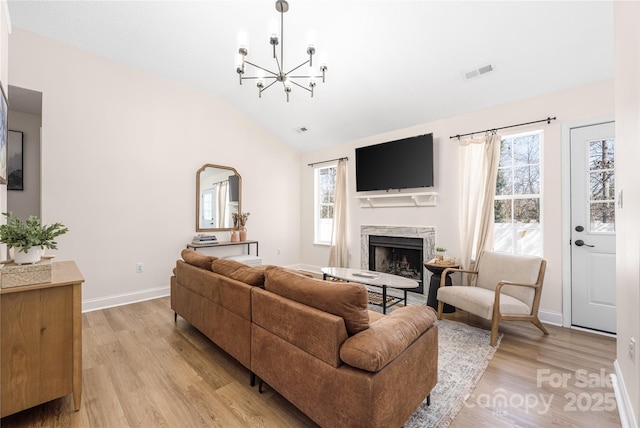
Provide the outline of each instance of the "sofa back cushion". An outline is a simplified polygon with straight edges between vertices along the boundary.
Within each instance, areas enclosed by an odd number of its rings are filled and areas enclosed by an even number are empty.
[[[245,283],[254,286],[263,287],[265,282],[265,266],[256,267],[252,267],[232,259],[217,258],[211,265],[211,270],[216,273]]]
[[[368,328],[369,324],[367,290],[363,285],[350,283],[334,283],[306,277],[276,266],[268,266],[265,271],[265,289],[269,291],[289,299],[343,318],[348,334],[353,335]]]
[[[202,269],[211,270],[212,262],[218,258],[214,256],[211,256],[200,253],[191,249],[183,249],[181,253],[182,259],[187,263],[194,266],[202,268]]]

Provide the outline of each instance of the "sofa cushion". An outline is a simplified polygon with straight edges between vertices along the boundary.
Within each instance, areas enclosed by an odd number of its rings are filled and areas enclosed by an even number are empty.
[[[347,339],[343,344],[340,350],[340,357],[343,362],[353,367],[372,372],[377,372],[381,370],[398,356],[429,328],[435,323],[437,317],[434,310],[427,306],[406,306],[395,310],[390,314],[371,324],[369,328]]]
[[[235,260],[229,259],[217,258],[211,265],[211,270],[221,275],[255,286],[263,287],[265,280],[265,266],[251,267]]]
[[[191,249],[183,249],[181,253],[182,259],[188,264],[202,268],[202,269],[211,270],[211,265],[214,260],[218,259],[217,257],[213,256],[206,255],[198,252]]]
[[[276,266],[268,266],[265,271],[265,289],[269,291],[292,300],[321,310],[343,318],[348,334],[352,335],[367,329],[369,325],[367,294],[366,288],[362,284],[344,283],[333,283],[304,276]]]

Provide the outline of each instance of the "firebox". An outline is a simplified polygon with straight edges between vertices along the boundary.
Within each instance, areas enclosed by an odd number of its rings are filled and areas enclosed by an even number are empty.
[[[369,235],[369,270],[374,271],[392,274],[416,280],[418,283],[418,287],[407,290],[416,293],[423,294],[424,290],[423,283],[423,238]]]

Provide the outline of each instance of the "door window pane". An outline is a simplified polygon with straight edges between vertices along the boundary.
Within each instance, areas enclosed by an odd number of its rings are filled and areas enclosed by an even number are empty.
[[[609,139],[607,140],[597,140],[589,142],[589,157],[588,161],[589,177],[589,190],[590,232],[595,233],[615,233],[615,190],[614,157],[615,147],[614,140]]]
[[[614,202],[607,202],[603,203],[590,203],[590,232],[609,233],[615,233],[615,206]]]
[[[613,201],[615,198],[614,175],[613,171],[605,171],[601,172],[590,172],[590,194],[591,200],[608,200]]]
[[[595,141],[591,141],[589,145],[589,170],[614,169],[614,140],[599,140]]]

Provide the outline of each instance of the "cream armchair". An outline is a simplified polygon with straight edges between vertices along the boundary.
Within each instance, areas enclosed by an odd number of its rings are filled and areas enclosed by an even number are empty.
[[[547,336],[548,332],[538,318],[538,311],[546,266],[546,261],[538,257],[515,255],[484,251],[478,261],[476,272],[462,269],[448,268],[442,273],[440,287],[437,292],[438,306],[438,319],[441,318],[444,304],[446,303],[483,318],[492,321],[491,336],[491,345],[495,346],[497,341],[499,321],[504,320],[530,321]],[[445,278],[449,272],[459,272],[472,274],[476,282],[471,285],[457,285],[445,287]]]

